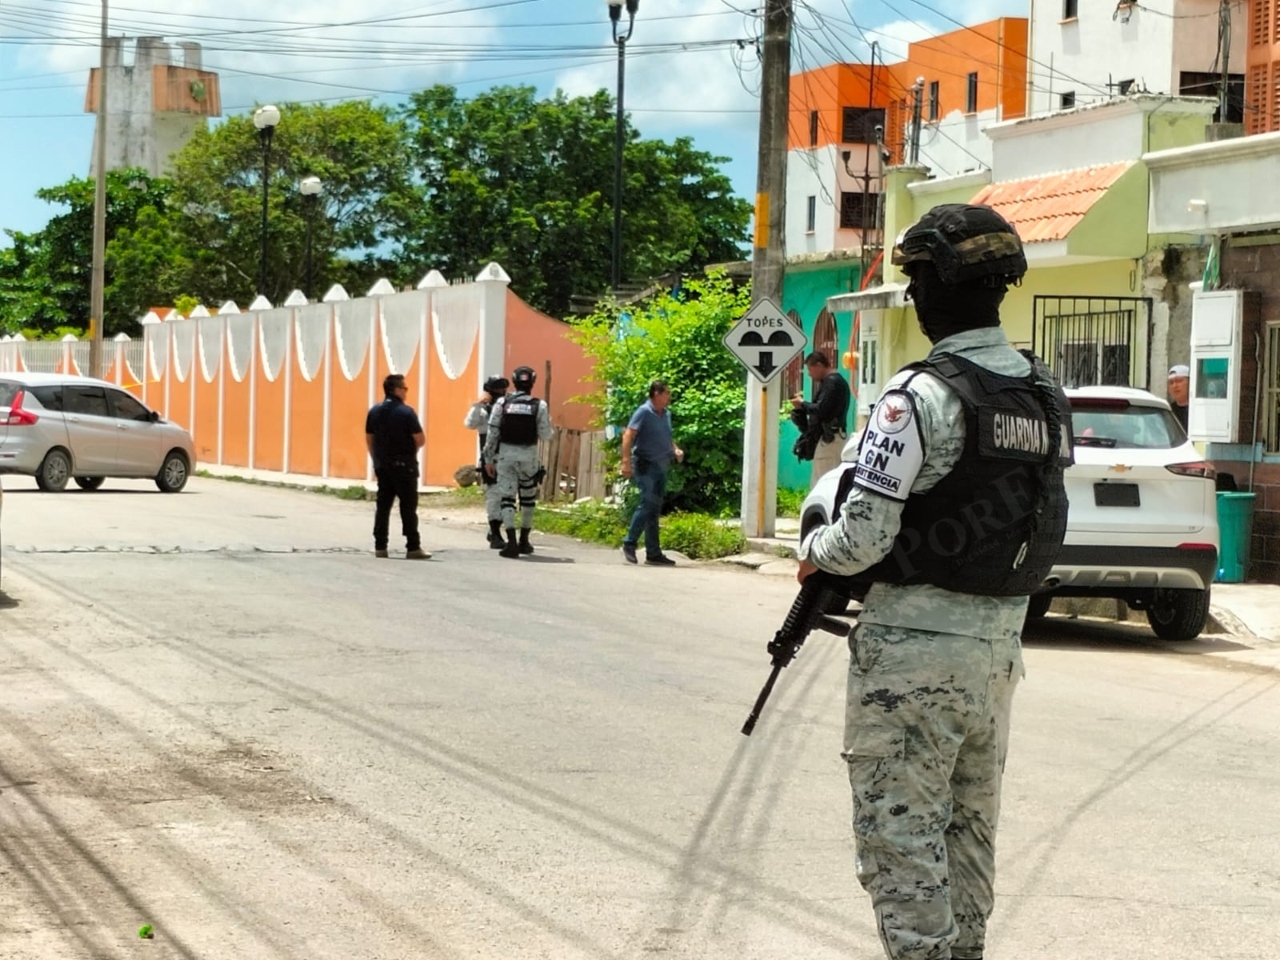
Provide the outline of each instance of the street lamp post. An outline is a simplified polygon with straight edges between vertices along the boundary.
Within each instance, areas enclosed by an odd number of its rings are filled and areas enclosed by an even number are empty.
[[[263,152],[262,195],[262,214],[260,238],[260,259],[258,285],[258,294],[265,297],[267,284],[268,201],[269,193],[270,165],[270,150],[275,129],[281,118],[280,110],[273,105],[266,105],[259,108],[253,115],[254,126],[258,129]]]
[[[304,291],[308,300],[312,299],[313,277],[313,228],[316,209],[320,195],[323,191],[323,183],[319,177],[310,176],[303,179],[299,184],[299,188],[304,200],[306,223],[305,282]]]
[[[625,144],[625,123],[624,104],[625,82],[625,58],[626,46],[634,31],[635,20],[638,10],[639,0],[607,0],[612,27],[613,39],[618,51],[617,108],[615,156],[615,175],[613,211],[612,288],[616,294],[620,287],[622,278],[622,227],[623,159]],[[628,15],[628,23],[624,33],[621,23],[624,4]]]

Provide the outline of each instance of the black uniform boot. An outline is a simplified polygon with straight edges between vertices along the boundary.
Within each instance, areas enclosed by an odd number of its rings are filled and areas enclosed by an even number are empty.
[[[489,520],[489,532],[487,538],[491,549],[501,550],[504,544],[504,539],[502,533],[502,520]]]
[[[520,549],[516,539],[515,529],[506,529],[506,545],[501,549],[500,556],[506,558],[518,558],[520,554]]]
[[[519,549],[520,554],[526,555],[534,553],[534,548],[530,542],[531,528],[522,528],[520,532]]]

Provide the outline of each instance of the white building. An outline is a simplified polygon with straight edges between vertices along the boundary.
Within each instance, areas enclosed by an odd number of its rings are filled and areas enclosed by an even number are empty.
[[[1127,0],[1030,0],[1029,116],[1037,116],[1133,93],[1218,97],[1221,73],[1219,19],[1222,8],[1221,0],[1145,0],[1141,4]],[[1227,6],[1231,18],[1228,63],[1232,106],[1225,120],[1239,123],[1241,118],[1247,37],[1247,8],[1235,2]]]
[[[210,117],[221,116],[218,74],[202,69],[201,47],[194,43],[181,43],[182,63],[174,62],[175,49],[159,37],[138,37],[133,43],[132,62],[126,62],[126,38],[110,38],[107,45],[107,170],[140,167],[154,177],[168,173],[171,158]],[[92,69],[84,109],[90,114],[98,111],[98,69]],[[96,175],[96,153],[91,153],[90,175]]]

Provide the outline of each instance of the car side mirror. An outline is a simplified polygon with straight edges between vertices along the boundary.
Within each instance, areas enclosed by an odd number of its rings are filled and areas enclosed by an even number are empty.
[[[149,411],[148,417],[148,421],[152,423],[156,423],[160,422],[161,418],[160,414],[156,411]]]

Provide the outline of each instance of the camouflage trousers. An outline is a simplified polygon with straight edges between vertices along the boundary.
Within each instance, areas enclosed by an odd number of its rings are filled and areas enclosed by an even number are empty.
[[[852,789],[858,879],[872,898],[882,945],[890,960],[969,960],[982,957],[987,923],[994,905],[995,841],[1013,695],[1024,671],[1018,639],[995,640],[864,623],[852,634],[844,748]]]
[[[492,482],[483,482],[486,517],[487,521],[502,521],[501,507],[502,497],[498,483],[495,478]]]
[[[536,445],[525,446],[505,446],[500,448],[496,458],[497,490],[500,501],[501,518],[506,529],[514,530],[517,501],[521,509],[521,528],[531,529],[538,492],[537,474],[540,468],[538,449]]]

